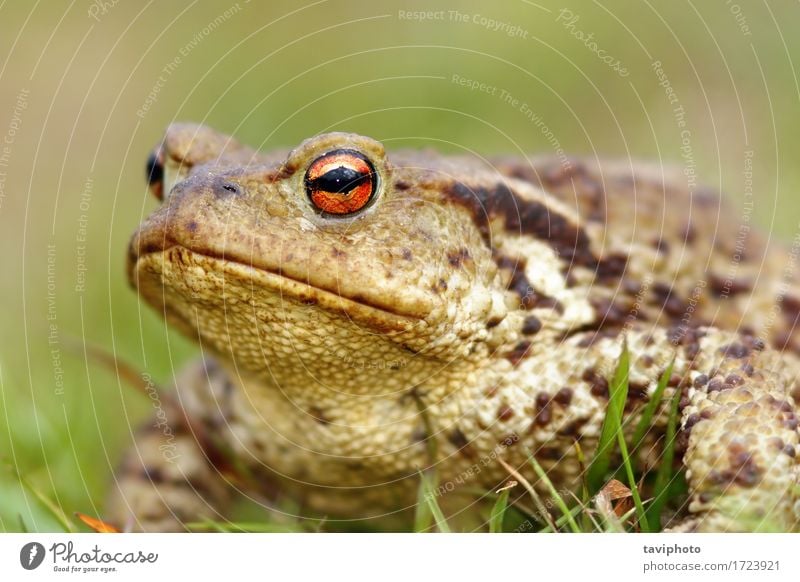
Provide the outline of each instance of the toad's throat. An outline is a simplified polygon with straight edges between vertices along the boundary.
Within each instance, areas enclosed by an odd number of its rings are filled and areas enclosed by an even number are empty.
[[[391,310],[382,305],[373,304],[363,297],[355,298],[347,297],[338,292],[290,276],[278,269],[273,270],[263,267],[245,263],[232,256],[220,256],[207,252],[198,252],[176,243],[167,244],[162,249],[141,251],[132,259],[129,275],[134,286],[153,304],[162,304],[164,287],[172,285],[176,278],[188,278],[187,272],[194,268],[201,268],[204,273],[216,275],[219,281],[219,301],[225,302],[225,285],[246,285],[256,299],[260,292],[273,293],[302,304],[340,313],[354,320],[364,322],[382,333],[395,333],[408,331],[422,322],[420,317]]]

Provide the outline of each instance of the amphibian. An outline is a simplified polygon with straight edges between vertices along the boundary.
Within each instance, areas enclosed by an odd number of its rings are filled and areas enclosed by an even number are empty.
[[[388,152],[374,139],[349,133],[328,133],[308,139],[292,150],[262,154],[202,125],[172,124],[147,163],[150,186],[163,203],[137,230],[129,247],[128,274],[139,295],[173,326],[199,341],[204,357],[178,377],[173,400],[162,413],[169,423],[148,422],[121,466],[108,517],[120,525],[147,530],[182,530],[184,522],[224,518],[237,496],[293,498],[302,514],[348,519],[405,519],[415,506],[420,470],[436,467],[444,507],[466,507],[474,500],[460,490],[492,490],[509,478],[499,458],[536,482],[527,454],[533,454],[558,489],[580,489],[582,466],[576,452],[593,453],[607,408],[610,382],[626,340],[631,362],[627,413],[634,421],[674,357],[674,368],[663,402],[681,390],[679,447],[689,486],[687,504],[667,526],[684,531],[724,531],[767,527],[791,531],[799,518],[796,403],[800,338],[794,326],[800,311],[794,249],[771,245],[710,189],[690,188],[684,173],[649,164],[551,156],[488,159],[442,155],[429,150]],[[668,415],[664,409],[656,416],[648,447],[656,464]]]

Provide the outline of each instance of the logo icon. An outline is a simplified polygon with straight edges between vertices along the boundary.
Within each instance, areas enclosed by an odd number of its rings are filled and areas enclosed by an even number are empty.
[[[30,542],[23,546],[20,552],[20,562],[23,568],[27,570],[33,570],[40,566],[45,557],[45,549],[43,545],[37,542]]]

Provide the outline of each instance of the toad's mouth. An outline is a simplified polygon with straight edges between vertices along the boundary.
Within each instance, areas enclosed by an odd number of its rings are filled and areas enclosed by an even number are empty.
[[[289,309],[292,305],[310,306],[340,314],[361,325],[365,325],[383,334],[406,332],[423,323],[421,317],[392,310],[382,305],[371,304],[362,297],[348,297],[335,290],[328,289],[291,277],[281,271],[245,263],[232,256],[219,256],[205,251],[199,252],[169,240],[155,249],[143,249],[137,253],[132,245],[128,266],[129,278],[132,284],[147,301],[164,313],[177,315],[174,297],[182,297],[180,303],[205,302],[219,302],[222,309],[230,310],[243,303],[247,309],[257,308],[266,296],[279,297]]]

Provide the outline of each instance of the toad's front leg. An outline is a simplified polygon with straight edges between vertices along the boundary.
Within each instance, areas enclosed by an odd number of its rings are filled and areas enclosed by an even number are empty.
[[[226,404],[227,376],[211,359],[190,364],[178,378],[176,393],[159,394],[152,385],[147,388],[156,413],[136,432],[135,442],[126,453],[117,472],[105,515],[110,522],[126,530],[143,531],[186,531],[188,523],[209,519],[222,522],[238,487],[227,453],[215,437],[224,427],[224,411]]]

